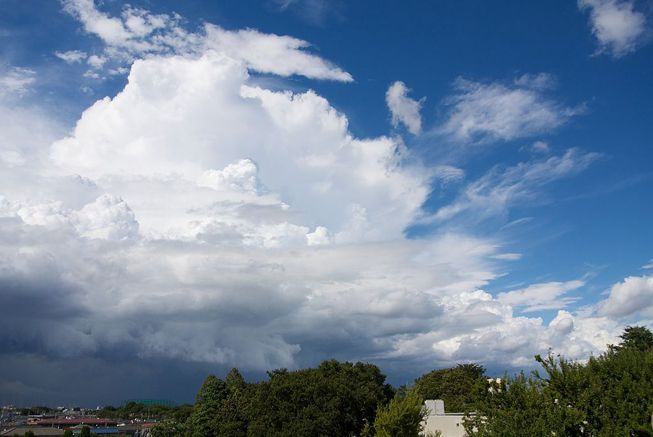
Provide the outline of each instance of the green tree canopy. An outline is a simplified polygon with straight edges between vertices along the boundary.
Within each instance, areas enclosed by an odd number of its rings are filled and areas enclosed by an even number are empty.
[[[405,396],[395,396],[387,405],[379,407],[374,423],[374,428],[377,437],[418,437],[423,429],[423,421],[427,413],[422,397],[416,389],[412,389],[407,392]]]
[[[475,391],[474,388],[477,384],[482,383],[486,380],[485,370],[482,366],[474,364],[459,364],[456,367],[432,371],[415,380],[415,388],[424,399],[443,399],[446,412],[464,412],[473,409],[475,401],[474,395]]]
[[[464,424],[469,436],[501,436],[510,435],[533,436],[549,435],[568,436],[653,436],[653,429],[650,422],[653,411],[653,349],[639,339],[647,339],[651,332],[645,328],[634,330],[630,327],[622,336],[623,342],[617,347],[608,348],[607,352],[597,357],[591,357],[586,363],[569,361],[561,357],[536,357],[544,372],[534,372],[529,376],[506,377],[500,384],[495,384],[477,393],[478,400],[476,407],[478,415],[469,417]]]
[[[620,337],[623,341],[615,348],[618,350],[633,348],[642,351],[653,349],[653,333],[647,328],[643,326],[628,326]]]
[[[196,397],[196,402],[193,411],[188,420],[188,432],[191,437],[215,437],[218,435],[214,421],[219,414],[223,401],[228,397],[228,389],[226,383],[222,380],[213,375],[209,375],[205,380]]]
[[[365,424],[373,421],[378,406],[387,402],[393,395],[393,389],[385,383],[385,377],[375,365],[360,363],[343,363],[333,360],[322,362],[317,369],[307,369],[291,372],[284,370],[271,372],[269,380],[258,384],[255,389],[255,398],[251,405],[250,425],[248,431],[248,436],[327,436],[331,437],[359,435]]]
[[[226,375],[225,380],[227,386],[230,392],[242,391],[246,389],[247,384],[246,382],[237,368],[232,368],[228,374]]]

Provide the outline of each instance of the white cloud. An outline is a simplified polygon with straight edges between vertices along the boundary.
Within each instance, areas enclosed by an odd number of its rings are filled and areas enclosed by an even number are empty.
[[[488,293],[481,290],[471,292],[464,292],[444,298],[442,302],[447,322],[436,329],[409,337],[401,337],[393,345],[395,350],[389,355],[403,359],[422,357],[428,349],[431,366],[434,362],[444,366],[454,362],[469,361],[481,362],[487,365],[497,363],[515,368],[532,366],[532,357],[552,349],[570,359],[585,359],[591,354],[605,349],[606,344],[614,343],[622,326],[613,320],[603,317],[573,314],[563,310],[546,326],[540,317],[517,317],[513,315],[511,307],[495,299]],[[463,329],[456,328],[457,323]]]
[[[653,269],[653,259],[650,259],[648,263],[641,267],[644,269]]]
[[[521,87],[544,91],[545,90],[554,89],[557,85],[557,79],[552,75],[548,73],[543,73],[533,74],[527,73],[515,79],[515,84]]]
[[[523,363],[566,338],[552,335],[539,318],[513,317],[511,307],[478,290],[500,274],[499,264],[517,256],[501,252],[499,243],[458,233],[439,234],[422,240],[406,240],[403,230],[413,222],[427,196],[432,176],[450,182],[461,180],[465,172],[452,166],[426,171],[397,140],[386,137],[357,139],[349,132],[347,118],[314,92],[275,91],[252,85],[244,61],[213,52],[200,56],[153,57],[133,63],[126,87],[114,97],[99,100],[84,112],[69,136],[51,144],[52,166],[27,179],[28,184],[2,184],[3,225],[0,230],[0,281],[25,285],[1,296],[1,304],[16,307],[15,317],[23,317],[11,296],[48,295],[55,303],[29,312],[66,313],[65,323],[53,315],[22,333],[12,328],[16,320],[3,320],[2,334],[32,351],[48,355],[110,354],[113,347],[143,357],[156,357],[236,365],[261,370],[323,358],[316,350],[351,352],[351,359],[379,359],[399,356],[444,363],[478,359],[483,352],[499,363]],[[538,182],[540,173],[567,174],[589,157],[572,151],[551,161],[505,171],[506,186],[522,180]],[[593,349],[583,343],[579,355]]]
[[[352,76],[348,73],[317,56],[309,54],[304,50],[310,46],[306,41],[287,36],[281,36],[270,34],[264,34],[252,29],[233,31],[228,31],[218,26],[208,24],[205,28],[206,33],[204,42],[205,48],[219,51],[237,59],[241,59],[251,69],[255,71],[274,74],[282,76],[301,75],[311,78],[320,79],[327,79],[348,82],[353,80]],[[277,62],[283,57],[284,62]]]
[[[71,64],[75,63],[79,63],[86,59],[88,55],[86,52],[78,50],[73,50],[69,51],[62,52],[56,51],[54,55],[63,60],[67,63]]]
[[[88,57],[87,62],[91,67],[97,69],[101,69],[107,61],[106,57],[96,55],[92,55]]]
[[[455,183],[462,181],[465,177],[465,171],[462,169],[454,166],[448,165],[437,165],[433,170],[433,177],[438,180],[444,185]]]
[[[419,215],[434,178],[444,184],[462,181],[464,170],[446,165],[426,170],[397,137],[356,138],[349,130],[347,117],[314,91],[296,92],[268,89],[250,79],[250,70],[346,80],[343,72],[304,52],[305,42],[251,31],[229,32],[213,36],[211,50],[184,53],[166,31],[175,19],[128,8],[119,19],[99,13],[91,1],[68,2],[88,28],[108,42],[107,56],[121,46],[143,58],[132,63],[126,87],[112,97],[100,99],[87,109],[66,136],[58,136],[30,111],[0,107],[0,127],[19,126],[0,134],[3,157],[0,178],[0,308],[13,308],[0,319],[0,342],[11,341],[16,350],[49,357],[110,356],[156,358],[235,365],[258,370],[294,366],[337,354],[345,358],[371,360],[398,357],[411,363],[450,364],[462,360],[480,360],[508,365],[527,365],[550,346],[579,358],[601,349],[619,326],[609,317],[563,313],[547,327],[539,317],[514,316],[512,307],[481,289],[503,273],[502,264],[519,256],[502,250],[502,242],[451,231],[413,240],[403,234]],[[468,185],[456,203],[459,212],[484,210],[496,200],[500,209],[532,197],[539,186],[584,169],[596,156],[570,150],[565,155],[496,170]],[[270,53],[282,53],[275,66],[258,54],[269,47]],[[543,303],[564,299],[562,295],[550,293]],[[170,54],[155,44],[173,47]]]
[[[296,13],[308,23],[319,26],[323,25],[326,20],[331,17],[339,17],[339,13],[342,6],[341,0],[271,0],[277,6],[279,11],[284,11],[291,10]]]
[[[634,51],[642,44],[646,29],[646,16],[642,13],[635,10],[635,3],[631,0],[577,0],[580,10],[589,10],[592,32],[597,39],[599,44],[598,53],[607,53],[616,58],[620,58]]]
[[[565,282],[552,282],[533,284],[525,288],[506,292],[498,293],[497,298],[500,302],[520,309],[523,313],[554,309],[561,309],[566,307],[578,300],[578,297],[566,296],[570,291],[574,291],[585,285],[585,282],[581,280],[574,280]]]
[[[466,143],[472,142],[482,143],[502,140],[506,141],[550,131],[564,124],[569,118],[582,112],[581,108],[568,107],[548,98],[542,93],[543,89],[550,86],[552,79],[549,75],[523,76],[517,79],[514,86],[509,86],[498,83],[482,83],[458,78],[454,84],[456,92],[445,101],[449,108],[447,120],[436,130],[440,133],[449,136],[456,141]]]
[[[107,45],[103,56],[96,55],[92,64],[95,68],[100,68],[110,59],[112,65],[130,63],[135,59],[153,55],[188,54],[201,54],[211,51],[216,51],[242,63],[250,70],[284,76],[300,75],[316,79],[324,79],[348,82],[353,80],[351,75],[318,56],[312,54],[307,51],[310,45],[305,41],[293,37],[262,33],[252,29],[230,31],[209,23],[205,24],[199,33],[188,32],[181,25],[181,17],[175,15],[153,14],[146,10],[134,8],[128,6],[123,9],[121,17],[112,17],[98,9],[93,0],[63,0],[64,9],[82,23],[86,31],[99,37]]]
[[[259,185],[258,178],[258,169],[255,163],[249,159],[242,159],[228,165],[223,170],[208,170],[202,173],[198,179],[198,185],[213,188],[219,191],[227,191],[231,190],[246,193],[257,194]]]
[[[556,334],[564,336],[569,334],[573,330],[574,326],[574,319],[571,313],[567,311],[563,310],[559,310],[555,318],[550,321],[549,326]]]
[[[420,111],[424,99],[417,101],[408,97],[409,90],[404,83],[400,81],[395,81],[388,89],[386,93],[386,103],[392,115],[392,124],[396,127],[401,123],[405,125],[412,134],[417,135],[421,132],[421,118]]]
[[[615,317],[623,317],[633,315],[637,313],[653,316],[653,276],[631,276],[626,278],[622,281],[612,286],[608,297],[600,306],[600,312],[605,315]]]
[[[138,237],[138,224],[132,211],[126,203],[121,199],[112,195],[106,194],[99,197],[92,203],[85,205],[74,217],[76,228],[82,237],[116,240],[133,239]]]
[[[291,219],[282,215],[294,214],[293,223],[307,230],[324,225],[339,241],[363,239],[385,239],[400,235],[419,209],[429,191],[429,174],[418,166],[402,163],[403,146],[390,138],[357,139],[348,134],[346,117],[333,109],[326,100],[311,91],[304,93],[276,92],[248,85],[248,73],[242,64],[224,55],[211,53],[198,58],[168,57],[136,61],[133,65],[126,88],[114,98],[100,100],[84,112],[71,137],[55,142],[51,156],[62,169],[98,180],[107,179],[105,186],[126,200],[137,216],[142,231],[149,235],[191,235],[222,223],[222,227],[244,226],[242,218],[232,216],[238,212],[233,205],[245,202],[280,211],[268,229],[253,221],[246,232],[248,242],[259,239],[250,232],[280,232],[279,225]],[[152,197],[159,195],[169,200],[153,206]],[[285,227],[292,235],[299,229]],[[156,185],[154,178],[164,178]]]
[[[534,153],[547,154],[551,151],[549,144],[543,141],[537,141],[532,144],[531,149]]]
[[[0,72],[0,97],[10,97],[15,96],[20,97],[24,95],[29,91],[30,87],[36,80],[36,72],[28,68],[16,67],[12,67]]]
[[[65,131],[59,124],[52,120],[51,115],[42,110],[29,106],[18,104],[11,98],[4,102],[0,102],[0,169],[3,165],[14,168],[13,172],[0,170],[0,186],[6,188],[15,184],[9,182],[16,173],[16,167],[25,168],[28,163],[31,170],[41,170],[42,159],[47,159],[48,152],[43,144],[49,144]],[[26,176],[25,179],[30,180],[33,176]]]
[[[86,31],[95,34],[108,43],[114,45],[121,45],[127,43],[132,36],[120,19],[111,17],[97,10],[93,0],[65,0],[63,3],[66,11],[73,15],[83,23]]]
[[[520,163],[515,166],[504,169],[496,167],[475,181],[469,183],[454,202],[439,209],[432,218],[439,221],[448,220],[463,213],[473,212],[472,216],[477,220],[503,214],[513,205],[536,199],[541,188],[553,182],[577,173],[587,168],[599,155],[592,153],[583,153],[575,149],[568,149],[563,156],[553,156],[546,159]]]

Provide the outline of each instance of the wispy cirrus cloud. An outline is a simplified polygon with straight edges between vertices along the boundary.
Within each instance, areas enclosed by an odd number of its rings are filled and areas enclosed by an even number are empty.
[[[454,82],[454,93],[445,100],[446,112],[446,119],[435,131],[459,143],[486,143],[498,141],[507,141],[539,134],[553,130],[567,122],[570,118],[583,112],[583,106],[569,107],[546,96],[545,92],[555,86],[555,79],[547,74],[519,76],[512,84],[493,82],[485,83],[459,78]]]
[[[333,17],[337,18],[341,17],[341,11],[343,8],[343,4],[341,0],[271,0],[272,5],[281,12],[290,11],[294,12],[305,21],[316,26],[323,26],[328,19]]]
[[[575,149],[570,149],[560,156],[552,156],[546,159],[523,162],[508,168],[495,167],[483,176],[464,187],[457,199],[450,204],[438,209],[431,219],[438,221],[450,220],[464,213],[468,217],[473,217],[473,220],[479,220],[503,214],[512,206],[536,199],[545,186],[563,178],[568,177],[586,169],[599,155],[595,153],[585,153]]]
[[[36,73],[34,70],[27,68],[13,66],[4,69],[0,69],[0,96],[7,97],[22,97],[29,91],[30,87],[36,80]]]

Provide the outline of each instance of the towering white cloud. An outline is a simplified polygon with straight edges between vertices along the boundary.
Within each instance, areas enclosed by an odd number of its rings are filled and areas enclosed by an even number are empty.
[[[421,116],[420,112],[423,100],[417,101],[408,97],[409,90],[403,82],[397,81],[392,84],[388,89],[386,93],[386,103],[392,115],[392,124],[396,127],[400,123],[404,124],[412,134],[416,135],[421,132]]]
[[[363,140],[354,138],[347,132],[347,119],[331,107],[326,100],[310,91],[305,93],[276,92],[248,85],[248,75],[244,63],[212,51],[199,58],[168,57],[137,61],[133,66],[126,88],[114,98],[98,101],[84,113],[71,136],[54,143],[51,155],[59,167],[97,180],[124,198],[135,212],[143,230],[159,236],[177,232],[204,232],[219,222],[231,229],[249,221],[258,224],[259,217],[234,219],[233,203],[246,202],[279,210],[273,218],[269,215],[268,232],[308,233],[316,226],[324,226],[340,241],[397,238],[414,217],[427,195],[429,174],[418,166],[404,163],[403,146],[388,138]],[[168,199],[162,202],[154,202],[153,195]],[[283,225],[290,221],[303,228]]]
[[[111,195],[106,194],[99,197],[92,203],[87,204],[74,216],[75,224],[81,236],[85,237],[115,240],[120,240],[138,238],[138,224],[132,211],[126,203],[121,199]]]
[[[589,10],[592,32],[597,39],[599,44],[598,53],[607,53],[616,58],[620,58],[637,49],[642,42],[646,31],[647,20],[644,14],[635,10],[635,2],[631,0],[577,0],[580,10]]]

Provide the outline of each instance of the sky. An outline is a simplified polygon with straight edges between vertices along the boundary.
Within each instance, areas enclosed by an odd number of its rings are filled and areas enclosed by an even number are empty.
[[[235,366],[250,380],[262,379],[269,369],[311,367],[328,358],[376,363],[394,385],[409,384],[424,372],[461,363],[479,363],[494,375],[534,368],[533,355],[551,352],[579,361],[602,352],[630,325],[653,326],[653,43],[653,3],[649,0],[446,1],[243,0],[234,1],[0,0],[0,404],[114,405],[130,398],[161,398],[190,403],[208,372],[221,376]]]

